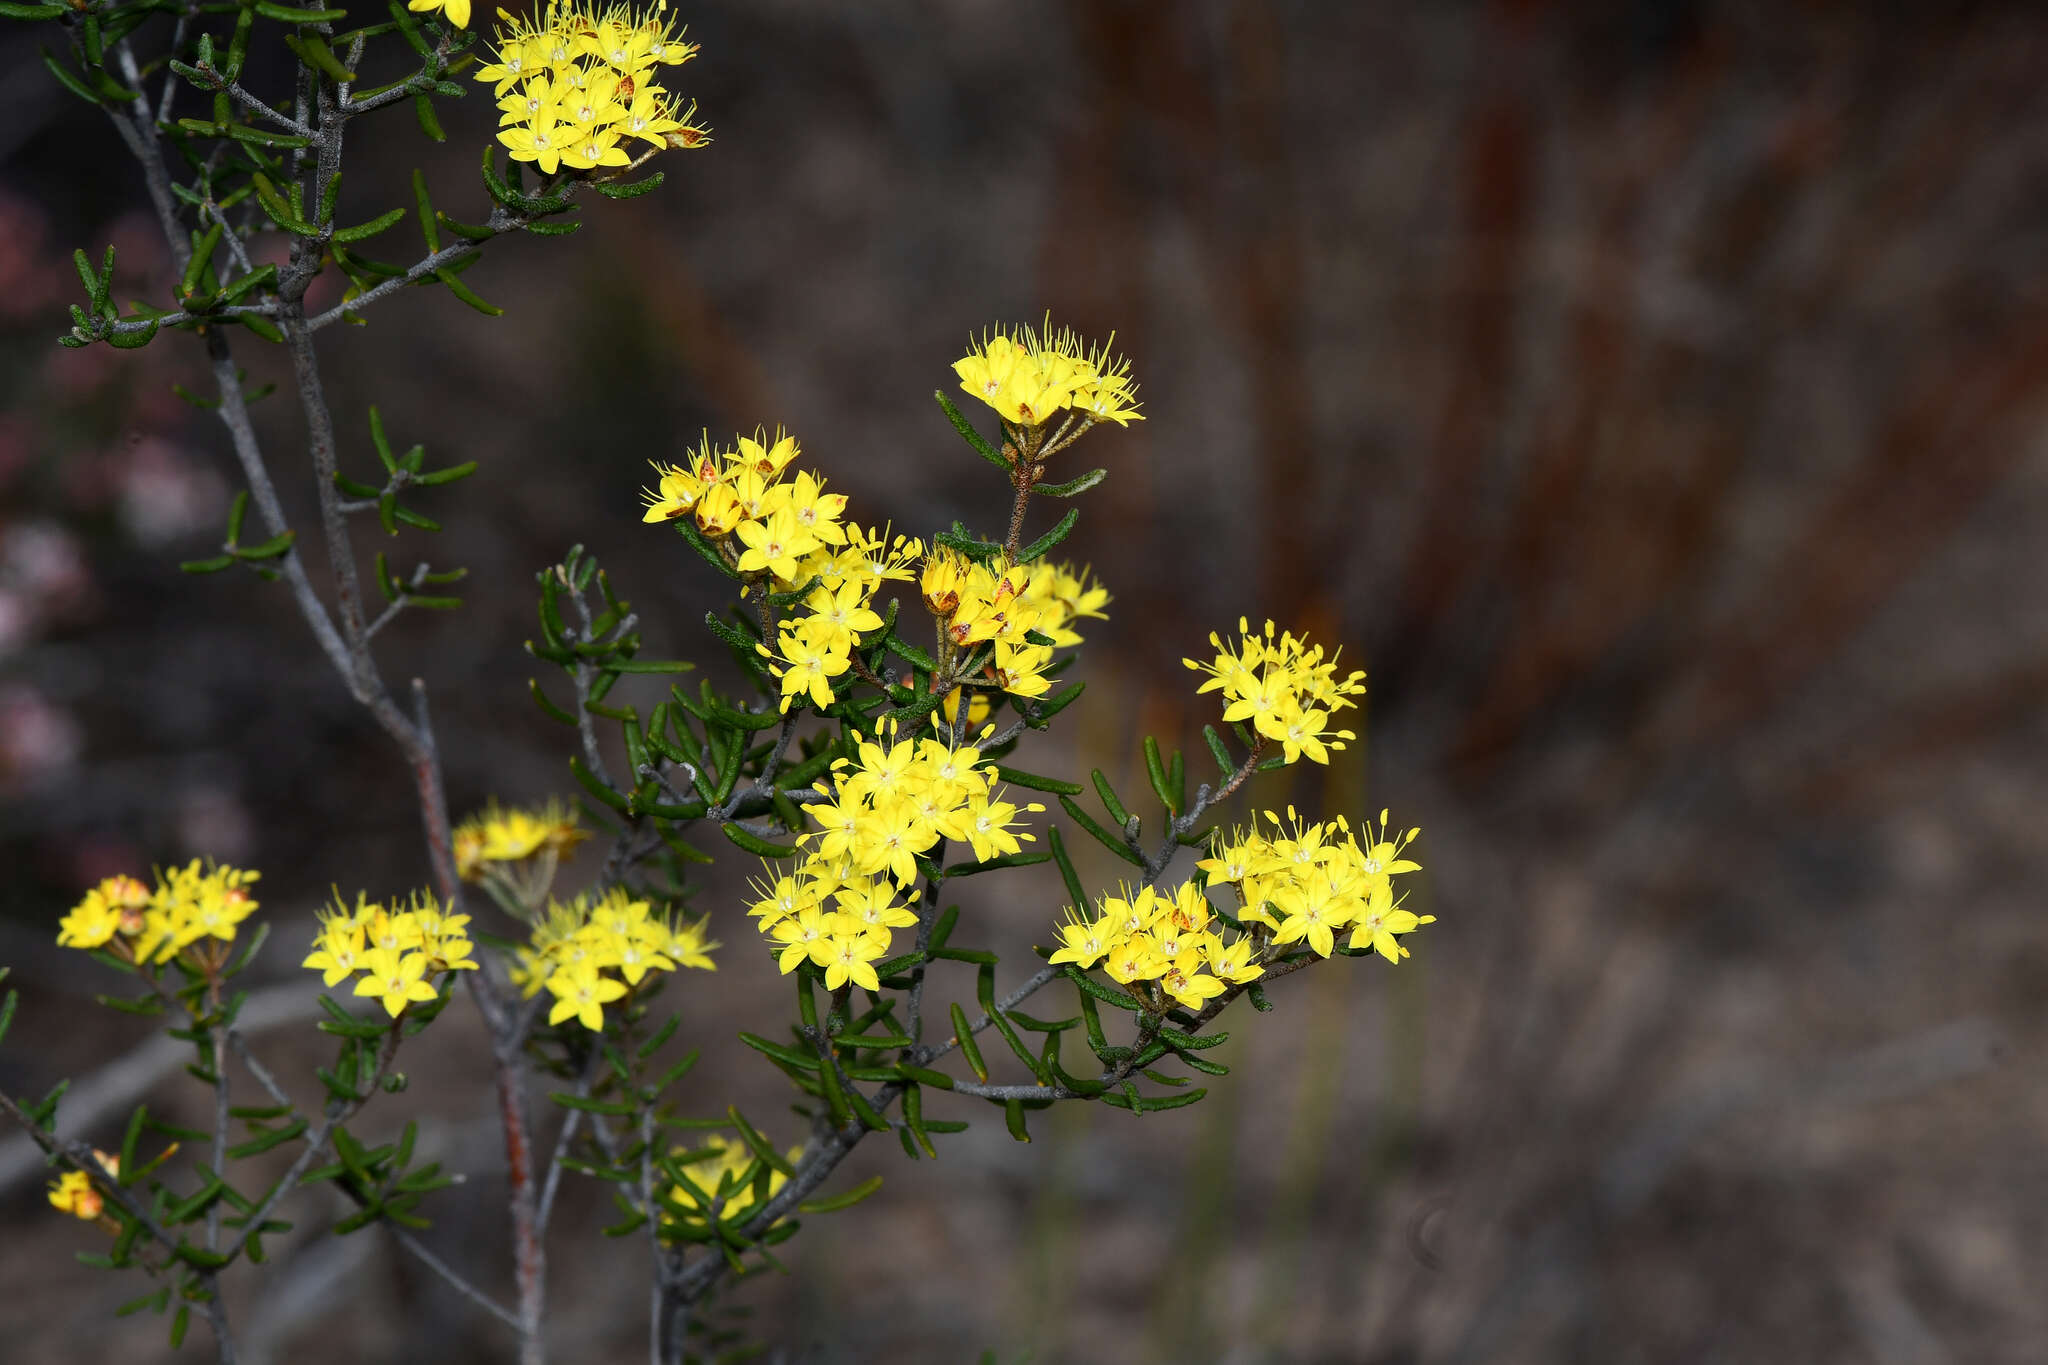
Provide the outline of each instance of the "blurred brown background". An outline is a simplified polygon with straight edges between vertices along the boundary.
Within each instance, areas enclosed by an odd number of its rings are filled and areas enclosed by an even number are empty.
[[[1076,456],[1112,469],[1068,545],[1117,595],[1083,667],[1094,708],[1019,761],[1143,789],[1135,726],[1194,743],[1210,712],[1179,660],[1242,613],[1311,626],[1372,670],[1368,743],[1253,800],[1420,823],[1430,927],[1405,965],[1339,963],[1288,982],[1224,1050],[1238,1074],[1176,1115],[1058,1112],[1021,1148],[985,1113],[931,1165],[864,1148],[841,1178],[890,1177],[861,1212],[813,1220],[774,1276],[736,1293],[787,1361],[1605,1361],[1972,1362],[2040,1360],[2048,1340],[2042,877],[2048,869],[2048,468],[2040,444],[2048,377],[2048,29],[2037,6],[1813,5],[760,1],[687,7],[703,58],[682,73],[718,137],[649,198],[594,205],[577,240],[507,242],[466,279],[508,313],[493,321],[421,291],[322,336],[349,468],[370,466],[364,408],[378,401],[395,436],[483,471],[423,503],[450,527],[396,548],[473,569],[462,615],[407,617],[381,641],[390,676],[429,678],[457,809],[567,789],[564,737],[525,700],[532,573],[579,540],[601,553],[662,653],[704,654],[713,586],[687,549],[636,522],[644,465],[712,432],[786,422],[863,517],[914,530],[1001,517],[1005,497],[929,402],[970,329],[1053,314],[1133,356],[1149,421],[1091,437]],[[236,481],[218,427],[168,392],[197,375],[190,339],[166,336],[142,354],[58,351],[72,245],[121,244],[121,296],[168,288],[135,182],[80,170],[118,152],[106,123],[50,83],[24,34],[6,33],[0,97],[0,952],[27,994],[0,1075],[17,1093],[95,1070],[148,1035],[88,1004],[102,979],[48,945],[57,917],[92,877],[203,853],[262,866],[274,980],[299,989],[296,950],[330,880],[384,895],[426,877],[397,756],[328,675],[279,588],[176,574],[175,561],[207,552]],[[255,1360],[502,1360],[506,1343],[374,1234],[281,1250],[236,1306]],[[68,1261],[96,1238],[41,1205],[32,1169],[0,1201],[0,1359],[157,1359],[162,1324],[107,1313],[139,1288]],[[438,1196],[436,1244],[504,1293],[498,1156],[455,1009],[381,1124],[419,1113],[469,1183]],[[734,902],[744,860],[726,857],[700,895],[728,946],[689,1007],[706,1052],[687,1099],[778,1116],[785,1092],[731,1034],[779,1027],[787,997]],[[577,1186],[552,1252],[560,1359],[643,1359],[643,1249],[596,1239],[603,1201]],[[375,163],[351,171],[343,218],[369,218],[423,165],[451,213],[482,216],[475,166],[490,107],[469,98],[435,147],[397,110]],[[972,885],[960,938],[1023,953],[1057,910],[1056,877]],[[303,521],[294,415],[276,398],[259,409]],[[264,1041],[302,1088],[317,1054],[299,1026]],[[172,1113],[194,1097],[173,1081],[148,1094]]]

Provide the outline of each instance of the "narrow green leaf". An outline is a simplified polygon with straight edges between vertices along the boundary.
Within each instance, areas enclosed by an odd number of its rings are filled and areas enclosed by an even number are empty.
[[[1170,815],[1178,814],[1178,806],[1174,797],[1156,738],[1148,734],[1143,737],[1142,746],[1148,777],[1155,794]]]
[[[798,1205],[799,1211],[806,1214],[819,1214],[839,1211],[854,1206],[877,1191],[882,1185],[882,1176],[874,1176],[842,1194],[821,1199],[803,1202]]]
[[[572,774],[580,785],[603,804],[621,812],[627,811],[629,804],[627,798],[616,792],[596,777],[584,764],[580,756],[571,754],[569,761]]]
[[[759,1035],[742,1031],[738,1036],[741,1042],[787,1067],[814,1073],[820,1070],[821,1064],[818,1058],[775,1043]]]
[[[1076,795],[1085,790],[1081,784],[998,765],[997,771],[1002,780],[1016,785],[1050,793]]]
[[[42,48],[41,54],[44,64],[65,88],[82,99],[97,106],[105,103],[100,95],[56,59],[47,48]]]
[[[461,464],[425,473],[415,474],[411,482],[421,486],[437,486],[458,481],[474,473],[479,466],[477,461],[469,461]]]
[[[360,241],[384,232],[406,216],[406,209],[395,208],[365,223],[335,231],[332,236],[333,241],[346,243]]]
[[[414,103],[417,121],[423,133],[435,142],[446,142],[446,136],[430,98],[424,92],[415,94]]]
[[[1063,809],[1086,832],[1114,854],[1135,866],[1144,867],[1144,859],[1119,837],[1113,835],[1090,816],[1070,796],[1062,795],[1058,797]]]
[[[475,310],[488,316],[501,316],[503,310],[483,300],[461,282],[449,268],[444,267],[435,272],[435,277],[448,287],[450,293]]]
[[[307,1129],[308,1121],[301,1117],[280,1128],[265,1131],[245,1142],[227,1149],[227,1155],[233,1159],[242,1159],[263,1153],[297,1137]]]
[[[741,849],[765,858],[776,859],[787,859],[799,856],[800,850],[792,845],[776,844],[756,836],[735,822],[727,821],[721,827],[727,838]]]
[[[1097,795],[1111,818],[1113,826],[1119,830],[1129,827],[1132,816],[1113,789],[1101,768],[1094,768],[1092,772],[1092,779]]]
[[[956,865],[947,868],[939,875],[944,879],[968,876],[999,869],[1037,865],[1052,860],[1053,855],[1047,851],[1003,855],[976,863]]]
[[[425,240],[429,254],[440,251],[440,239],[437,221],[431,203],[422,171],[416,168],[412,176],[412,183],[418,220]]]
[[[1079,508],[1069,510],[1065,517],[1044,535],[1023,548],[1019,555],[1019,563],[1027,564],[1037,560],[1064,541],[1073,530],[1079,519]]]
[[[951,1018],[954,1029],[954,1036],[964,1057],[979,1080],[985,1084],[988,1080],[989,1073],[962,1008],[957,1002],[951,1005]]]
[[[307,66],[317,70],[337,84],[352,84],[356,78],[339,60],[323,38],[315,34],[285,34],[284,42]],[[263,10],[263,5],[257,5],[257,10]]]
[[[665,178],[665,173],[658,172],[639,181],[627,183],[615,182],[600,182],[595,185],[599,192],[609,198],[620,200],[635,198],[650,192],[659,187]]]
[[[297,24],[330,23],[338,22],[346,18],[346,11],[339,9],[302,9],[266,0],[257,0],[253,7],[258,14],[278,21]]]
[[[1048,701],[1036,707],[1027,718],[1027,724],[1040,731],[1047,729],[1052,718],[1078,698],[1085,689],[1085,682],[1075,682],[1055,695]]]
[[[979,432],[944,392],[935,390],[934,395],[951,424],[972,449],[993,465],[1008,472],[1012,469],[1011,463],[992,445]]]
[[[1097,468],[1066,482],[1034,485],[1033,492],[1040,495],[1063,497],[1072,497],[1095,487],[1106,477],[1107,469]]]
[[[772,1143],[743,1116],[736,1106],[729,1105],[727,1112],[744,1142],[755,1155],[772,1169],[786,1177],[794,1174],[794,1168],[782,1155],[775,1151]]]
[[[1057,864],[1070,899],[1070,905],[1077,910],[1084,910],[1089,904],[1089,899],[1075,869],[1057,825],[1049,826],[1047,835],[1049,848]]]

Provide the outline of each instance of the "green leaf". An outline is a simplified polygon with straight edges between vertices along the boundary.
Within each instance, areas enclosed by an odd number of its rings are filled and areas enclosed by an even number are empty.
[[[1001,779],[1012,784],[1050,793],[1075,795],[1085,790],[1081,784],[1036,774],[998,764],[997,771]]]
[[[1040,558],[1065,540],[1077,524],[1079,517],[1079,508],[1070,510],[1066,516],[1044,535],[1023,548],[1019,555],[1019,563],[1030,563]]]
[[[1041,495],[1061,497],[1072,497],[1095,487],[1106,477],[1107,469],[1097,468],[1071,480],[1061,483],[1034,485],[1033,492]]]
[[[883,1178],[877,1175],[841,1194],[817,1200],[803,1202],[798,1205],[799,1211],[806,1214],[816,1214],[840,1211],[857,1204],[871,1195],[882,1186]]]
[[[272,2],[272,0],[257,0],[253,7],[258,14],[272,19],[295,24],[334,23],[346,19],[346,11],[339,9],[319,9],[309,10]]]
[[[436,142],[446,142],[446,136],[428,94],[422,92],[415,95],[414,104],[417,120],[422,131],[427,137]]]
[[[785,1066],[814,1073],[820,1070],[821,1064],[818,1058],[775,1043],[759,1035],[742,1031],[738,1036],[741,1042]]]
[[[1143,738],[1142,747],[1149,779],[1155,794],[1170,816],[1178,813],[1178,805],[1171,787],[1156,738],[1148,734]]]
[[[310,34],[286,34],[283,41],[306,65],[319,71],[337,84],[353,84],[356,78],[355,73],[347,70],[321,36]],[[265,8],[258,4],[257,9],[261,11]]]
[[[758,1158],[772,1169],[786,1177],[794,1174],[794,1168],[783,1156],[775,1151],[772,1143],[749,1122],[735,1106],[729,1105],[727,1113],[746,1145]]]
[[[405,208],[396,208],[356,226],[337,230],[332,235],[332,241],[348,243],[366,239],[386,231],[406,216]]]
[[[156,334],[159,324],[155,318],[148,318],[144,327],[138,330],[120,331],[109,331],[106,336],[108,344],[118,349],[138,349],[149,344]]]
[[[227,1155],[233,1159],[242,1159],[263,1153],[297,1137],[307,1129],[308,1123],[305,1118],[299,1117],[283,1127],[264,1131],[245,1142],[227,1149]]]
[[[1135,1013],[1141,1009],[1140,1002],[1128,994],[1103,985],[1078,969],[1069,965],[1064,968],[1067,977],[1082,993],[1095,1000]]]
[[[976,863],[957,865],[946,868],[940,875],[942,879],[968,876],[999,869],[1037,865],[1052,860],[1051,852],[1041,851],[1003,855]]]
[[[1180,1108],[1196,1103],[1206,1095],[1206,1088],[1199,1088],[1164,1097],[1145,1097],[1137,1095],[1133,1087],[1124,1093],[1106,1093],[1101,1097],[1104,1102],[1113,1106],[1127,1109],[1139,1114]]]
[[[429,254],[440,251],[440,240],[437,221],[431,203],[422,171],[416,168],[412,176],[412,182],[418,219]]]
[[[965,527],[956,521],[952,529],[935,532],[934,541],[980,562],[992,560],[1003,552],[1003,546],[998,543],[984,540],[968,532]]]
[[[10,988],[0,1003],[0,1040],[4,1038],[11,1024],[17,1008],[18,993]]]
[[[1227,778],[1235,773],[1235,765],[1223,740],[1213,726],[1205,724],[1203,728],[1204,738],[1215,760],[1218,764],[1221,776]]]
[[[1117,856],[1138,867],[1144,867],[1144,859],[1119,837],[1113,835],[1078,806],[1070,796],[1062,795],[1058,798],[1063,808],[1082,829]]]
[[[284,339],[280,330],[266,319],[254,313],[236,314],[234,319],[252,333],[273,344],[282,344]]]
[[[950,1091],[955,1087],[955,1079],[945,1073],[918,1066],[906,1064],[897,1067],[904,1077],[919,1084]]]
[[[13,0],[0,0],[0,16],[27,21],[55,20],[69,11],[62,5],[13,4]]]
[[[437,486],[461,480],[474,473],[479,466],[478,461],[469,461],[461,464],[413,476],[412,483],[421,486]]]
[[[572,1092],[557,1091],[549,1093],[551,1101],[565,1108],[606,1116],[617,1117],[629,1116],[637,1112],[637,1106],[631,1101],[604,1101],[576,1095]]]
[[[251,178],[259,204],[265,214],[279,227],[300,236],[317,236],[317,229],[301,220],[265,174],[257,172]]]
[[[261,288],[274,284],[277,274],[277,267],[273,264],[267,264],[233,281],[224,288],[219,296],[222,305],[232,305],[238,303],[249,294]]]
[[[220,223],[216,220],[199,238],[193,247],[192,253],[180,284],[180,295],[189,298],[195,296],[211,262],[222,232]]]
[[[1054,696],[1048,701],[1036,707],[1027,718],[1027,724],[1040,731],[1047,729],[1052,718],[1078,698],[1085,689],[1085,682],[1075,682]]]
[[[954,1034],[964,1058],[981,1082],[987,1083],[989,1074],[987,1068],[961,1006],[957,1002],[951,1005],[951,1019],[954,1029]]]
[[[798,857],[801,851],[795,846],[772,843],[755,835],[735,822],[727,821],[721,827],[727,838],[743,850],[769,859],[785,859]]]
[[[619,200],[635,198],[650,192],[659,187],[665,178],[665,172],[658,172],[640,181],[626,183],[614,182],[600,182],[596,186],[599,192],[609,198]]]
[[[1059,867],[1063,881],[1070,897],[1070,905],[1077,910],[1085,909],[1089,904],[1089,899],[1075,869],[1057,825],[1049,826],[1047,837],[1050,850]]]
[[[569,759],[572,776],[594,797],[605,805],[625,813],[629,807],[628,799],[612,789],[593,774],[583,762],[580,756],[572,754]]]
[[[444,267],[435,272],[435,277],[449,289],[450,293],[475,310],[488,316],[501,316],[503,310],[483,300],[460,281],[451,269]]]
[[[295,531],[287,530],[272,538],[254,547],[238,547],[232,553],[238,558],[246,560],[260,560],[280,557],[290,549],[295,537]]]
[[[1000,451],[986,440],[943,391],[935,390],[934,395],[949,421],[965,441],[988,462],[1008,472],[1012,469],[1011,462],[1003,457]]]
[[[1106,776],[1099,767],[1092,770],[1092,779],[1097,794],[1117,829],[1128,828],[1132,817],[1111,786]]]
[[[235,561],[234,555],[225,554],[204,559],[181,561],[179,567],[181,572],[189,574],[200,574],[218,572],[231,566]]]
[[[102,97],[65,66],[58,62],[46,47],[40,51],[44,64],[65,88],[82,99],[97,106],[104,103]]]

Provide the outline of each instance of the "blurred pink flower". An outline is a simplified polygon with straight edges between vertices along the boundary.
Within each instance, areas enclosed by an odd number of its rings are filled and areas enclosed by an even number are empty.
[[[34,785],[74,768],[82,747],[82,730],[70,711],[51,703],[32,687],[19,683],[0,685],[0,787],[22,788]]]
[[[219,475],[201,467],[178,447],[156,437],[145,437],[133,443],[117,475],[120,517],[124,525],[141,545],[156,547],[188,535],[219,520],[226,493]]]
[[[176,818],[179,846],[196,855],[229,862],[242,862],[252,853],[255,842],[254,826],[249,811],[233,791],[214,785],[196,785],[179,792]]]

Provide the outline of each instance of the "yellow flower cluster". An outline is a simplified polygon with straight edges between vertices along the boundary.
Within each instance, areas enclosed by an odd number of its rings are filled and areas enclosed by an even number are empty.
[[[459,824],[451,834],[458,874],[466,882],[483,880],[494,864],[514,864],[546,854],[558,860],[572,856],[576,846],[589,837],[589,831],[579,828],[577,812],[551,799],[546,805],[527,809],[502,809],[493,800],[482,813]]]
[[[99,1219],[104,1209],[104,1197],[85,1172],[75,1170],[64,1173],[51,1183],[48,1194],[49,1203],[59,1211],[88,1222]],[[118,1158],[95,1149],[94,1156],[109,1176],[117,1176],[119,1168]]]
[[[1151,1004],[1161,1005],[1159,992],[1194,1010],[1230,986],[1248,983],[1264,973],[1258,940],[1242,933],[1227,941],[1201,886],[1186,881],[1169,897],[1148,886],[1102,897],[1092,918],[1069,909],[1070,921],[1061,927],[1062,946],[1049,957],[1051,964],[1072,963],[1084,970],[1101,963],[1109,976]]]
[[[1367,828],[1363,845],[1343,818],[1303,828],[1291,807],[1286,823],[1269,811],[1276,830],[1269,836],[1256,826],[1219,841],[1199,865],[1208,885],[1230,884],[1240,892],[1239,932],[1226,939],[1204,887],[1189,880],[1168,897],[1148,886],[1103,897],[1091,916],[1069,909],[1051,964],[1071,963],[1084,970],[1100,965],[1108,976],[1157,1009],[1167,998],[1194,1010],[1232,986],[1254,981],[1291,945],[1303,941],[1322,958],[1335,951],[1335,933],[1349,926],[1351,951],[1376,950],[1395,963],[1409,952],[1395,938],[1435,919],[1399,909],[1391,878],[1420,867],[1401,855],[1419,831],[1389,838],[1384,811],[1377,834]]]
[[[628,145],[639,140],[657,151],[670,147],[693,148],[708,144],[708,131],[692,124],[695,104],[683,109],[654,79],[660,67],[681,65],[697,54],[696,46],[682,41],[663,2],[643,11],[626,4],[597,5],[588,0],[551,0],[537,24],[499,11],[498,60],[478,68],[475,79],[493,85],[501,115],[499,138],[515,160],[535,162],[543,174],[552,176],[562,167],[583,171],[631,164]],[[412,10],[445,8],[458,26],[466,26],[469,0],[409,0]]]
[[[891,957],[894,929],[916,925],[918,859],[944,838],[967,843],[979,861],[1016,853],[1036,836],[1014,829],[1021,811],[1043,811],[1043,805],[1010,803],[992,785],[996,767],[980,763],[979,749],[920,739],[861,743],[858,763],[837,762],[833,785],[816,784],[830,800],[805,807],[824,829],[800,836],[806,855],[789,874],[770,867],[770,881],[754,883],[759,898],[749,911],[778,950],[781,969],[786,975],[807,959],[824,970],[827,989],[836,990],[850,982],[873,992],[881,988],[873,963]]]
[[[1342,750],[1355,733],[1328,728],[1333,712],[1357,704],[1349,699],[1365,692],[1365,673],[1357,670],[1340,679],[1337,675],[1337,653],[1325,658],[1323,648],[1287,631],[1275,638],[1273,622],[1266,622],[1263,634],[1252,634],[1245,619],[1239,618],[1240,642],[1233,648],[1212,632],[1209,639],[1217,654],[1210,664],[1184,658],[1187,668],[1210,675],[1197,692],[1222,691],[1227,703],[1223,719],[1228,722],[1248,721],[1260,736],[1281,743],[1287,763],[1295,762],[1304,754],[1317,763],[1327,764],[1329,750]]]
[[[1254,826],[1218,840],[1210,858],[1198,863],[1211,885],[1226,883],[1237,887],[1243,903],[1237,917],[1244,923],[1261,927],[1279,947],[1303,941],[1324,958],[1333,951],[1335,933],[1349,926],[1351,951],[1376,950],[1392,963],[1409,954],[1396,938],[1436,919],[1401,909],[1392,879],[1420,867],[1403,854],[1420,830],[1390,835],[1384,810],[1377,829],[1365,824],[1355,833],[1341,816],[1330,822],[1302,826],[1290,806],[1286,822],[1270,810],[1271,835]]]
[[[716,1237],[710,1218],[714,1201],[720,1201],[716,1217],[724,1223],[743,1223],[778,1193],[788,1180],[784,1174],[760,1162],[746,1145],[713,1133],[699,1149],[673,1149],[684,1176],[684,1182],[666,1184],[661,1194],[663,1225],[687,1236]],[[801,1147],[791,1147],[785,1156],[792,1165],[803,1155]],[[693,1211],[683,1212],[676,1205],[693,1206]]]
[[[1053,649],[1083,643],[1073,624],[1082,617],[1106,618],[1107,590],[1090,580],[1088,570],[1042,560],[1030,565],[976,562],[945,547],[936,545],[923,561],[919,581],[924,602],[952,649],[971,649],[986,642],[994,647],[983,674],[1004,692],[1026,699],[1043,695],[1052,685],[1045,673],[1053,661]],[[1033,633],[1051,642],[1033,643]]]
[[[194,957],[214,966],[224,959],[224,945],[234,940],[238,926],[258,905],[247,889],[261,874],[224,865],[203,866],[197,858],[184,867],[157,872],[154,890],[132,876],[106,878],[60,921],[57,944],[86,950],[104,948],[122,959],[146,965],[166,962],[207,939],[217,946],[196,948]]]
[[[521,946],[511,976],[529,998],[546,989],[554,999],[548,1021],[552,1025],[573,1017],[593,1032],[603,1031],[603,1007],[626,996],[652,972],[690,968],[716,970],[709,952],[720,945],[706,940],[704,921],[686,922],[653,911],[649,901],[633,898],[625,888],[615,886],[600,896],[580,895],[567,903],[551,902],[545,919],[534,927],[529,945]]]
[[[1106,346],[1091,346],[1065,328],[1055,335],[1048,324],[1042,333],[1026,327],[1006,332],[999,327],[977,344],[970,342],[968,353],[953,365],[963,391],[989,405],[1012,427],[1039,428],[1065,410],[1087,425],[1110,420],[1121,426],[1140,419],[1128,362],[1111,354]]]
[[[352,908],[339,901],[320,916],[320,929],[302,966],[322,973],[323,984],[329,989],[356,975],[353,995],[377,1000],[394,1019],[413,1003],[435,1000],[439,992],[433,978],[444,972],[477,969],[467,931],[470,916],[445,913],[430,894],[416,892],[406,903],[374,904],[361,894]]]
[[[779,623],[777,649],[757,646],[781,680],[783,710],[807,694],[821,707],[831,703],[831,679],[846,673],[859,636],[883,624],[869,603],[882,581],[909,579],[908,565],[924,552],[920,541],[842,522],[847,497],[825,492],[825,481],[805,470],[785,478],[801,451],[795,439],[779,431],[773,436],[740,437],[732,451],[713,451],[707,439],[686,466],[655,463],[659,487],[646,495],[645,523],[667,522],[687,514],[739,573],[758,577],[771,592],[788,593],[811,584],[802,611]]]

